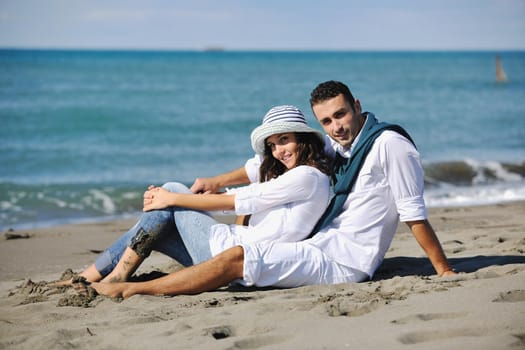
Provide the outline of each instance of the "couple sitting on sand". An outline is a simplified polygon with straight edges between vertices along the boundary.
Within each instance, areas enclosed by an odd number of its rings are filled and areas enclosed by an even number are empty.
[[[252,131],[251,140],[256,155],[241,168],[210,178],[198,178],[190,189],[178,183],[169,183],[161,187],[150,186],[144,194],[144,213],[136,225],[99,256],[95,263],[79,274],[101,295],[126,298],[136,294],[163,295],[192,294],[215,289],[233,282],[248,286],[296,287],[305,285],[359,282],[372,278],[388,250],[399,221],[405,222],[429,258],[438,275],[443,276],[454,274],[434,231],[428,221],[423,195],[423,172],[418,153],[409,135],[399,126],[378,122],[372,113],[362,111],[359,100],[354,98],[347,85],[336,81],[327,81],[317,86],[311,93],[310,103],[314,114],[327,135],[310,128],[300,110],[292,106],[273,107],[265,116],[261,125]],[[186,267],[160,278],[143,282],[126,282],[153,249],[175,259]],[[207,211],[232,210],[238,215],[249,215],[247,226],[219,224]],[[222,194],[217,194],[222,187],[249,184],[231,189]],[[333,196],[330,200],[330,176],[333,180]]]

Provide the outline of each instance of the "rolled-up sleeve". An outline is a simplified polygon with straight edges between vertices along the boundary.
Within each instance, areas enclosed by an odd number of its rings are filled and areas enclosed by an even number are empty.
[[[418,220],[423,220],[427,218],[427,213],[423,195],[424,189],[424,173],[422,168],[418,151],[415,148],[407,139],[397,134],[396,137],[391,138],[382,150],[383,155],[382,159],[387,178],[395,201],[400,220],[402,222]]]
[[[251,183],[255,183],[259,182],[259,171],[262,160],[260,156],[258,155],[254,155],[254,157],[247,160],[244,166],[246,172]]]
[[[297,201],[309,199],[316,190],[318,185],[318,177],[311,172],[314,171],[310,167],[300,166],[289,171],[275,179],[262,183],[254,183],[244,187],[229,189],[228,194],[235,194],[235,213],[238,215],[247,215],[259,212],[277,206]]]

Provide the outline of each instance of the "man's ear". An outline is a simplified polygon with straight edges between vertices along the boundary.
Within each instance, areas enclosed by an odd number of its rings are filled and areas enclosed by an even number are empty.
[[[355,99],[355,101],[354,105],[356,114],[359,115],[363,112],[362,111],[359,99]]]

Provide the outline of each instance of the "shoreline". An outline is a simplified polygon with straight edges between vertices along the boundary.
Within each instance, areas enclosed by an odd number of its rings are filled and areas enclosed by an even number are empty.
[[[108,182],[74,184],[76,183],[19,183],[1,182],[0,187],[0,197],[2,197],[2,210],[0,210],[0,235],[7,230],[25,230],[69,224],[105,222],[140,215],[142,210],[141,199],[146,185]],[[467,159],[456,161],[434,161],[423,165],[425,172],[425,192],[424,196],[427,208],[433,208],[492,205],[517,201],[525,201],[525,161],[521,160],[511,163],[503,161],[487,161]],[[182,182],[189,187],[194,182]]]
[[[136,218],[94,223],[71,224],[51,227],[12,231],[21,236],[17,239],[0,239],[0,348],[35,349],[60,348],[120,348],[139,349],[147,347],[191,349],[266,348],[340,349],[354,347],[404,349],[409,345],[431,349],[453,348],[470,349],[515,349],[525,347],[525,214],[525,201],[482,206],[428,207],[429,218],[452,265],[460,272],[456,277],[438,278],[406,225],[401,223],[383,264],[372,281],[362,283],[280,289],[258,289],[224,288],[212,292],[172,297],[136,296],[120,302],[99,296],[86,308],[57,305],[63,294],[51,294],[19,288],[30,279],[35,283],[57,279],[68,267],[77,272],[94,260],[98,253],[110,244],[135,222]],[[153,272],[167,273],[179,267],[174,261],[155,252],[141,267],[136,274],[143,275]],[[231,221],[231,217],[224,216],[219,221]]]
[[[43,229],[49,229],[72,225],[95,225],[99,224],[117,222],[131,220],[137,220],[142,213],[139,210],[134,213],[126,213],[114,215],[86,217],[79,218],[55,219],[33,223],[25,223],[0,226],[0,239],[2,239],[3,235],[9,232],[30,231],[37,231]],[[502,205],[511,205],[515,203],[525,202],[525,198],[517,197],[518,198],[504,199],[500,198],[496,199],[486,199],[482,202],[444,202],[435,200],[435,204],[426,205],[428,211],[450,208],[462,208],[467,207],[471,208]],[[217,214],[218,217],[225,217],[228,215]]]

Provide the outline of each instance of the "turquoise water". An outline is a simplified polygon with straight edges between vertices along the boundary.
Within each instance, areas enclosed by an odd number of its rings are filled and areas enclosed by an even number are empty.
[[[63,51],[0,50],[0,228],[45,225],[89,219],[99,220],[134,213],[140,210],[142,190],[150,183],[157,184],[176,179],[190,185],[196,176],[209,176],[241,166],[251,154],[249,134],[270,107],[281,104],[295,104],[301,108],[312,125],[318,128],[308,104],[309,92],[321,81],[336,79],[347,83],[365,110],[373,111],[379,119],[402,124],[414,138],[422,155],[428,180],[426,199],[429,206],[488,203],[525,198],[525,52],[181,52]],[[495,54],[500,55],[509,80],[505,85],[495,83]]]

